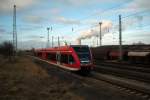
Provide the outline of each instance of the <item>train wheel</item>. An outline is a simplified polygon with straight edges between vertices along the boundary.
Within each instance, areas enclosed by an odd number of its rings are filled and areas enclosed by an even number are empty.
[[[86,75],[90,74],[91,70],[90,68],[86,67],[82,67],[80,71],[80,74],[85,75]]]

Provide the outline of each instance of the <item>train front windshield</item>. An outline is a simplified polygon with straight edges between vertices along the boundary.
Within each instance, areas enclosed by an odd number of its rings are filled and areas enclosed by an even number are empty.
[[[89,47],[88,46],[84,47],[86,46],[83,46],[79,47],[73,47],[77,54],[82,64],[82,62],[90,62],[91,59]]]

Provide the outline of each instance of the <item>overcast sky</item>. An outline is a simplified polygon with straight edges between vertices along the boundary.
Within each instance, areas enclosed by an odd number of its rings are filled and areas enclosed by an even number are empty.
[[[12,33],[13,5],[15,4],[17,7],[17,28],[18,40],[19,48],[45,47],[47,39],[47,32],[46,27],[52,27],[52,32],[50,32],[50,40],[53,35],[55,41],[59,35],[60,37],[62,45],[64,41],[72,44],[76,44],[76,41],[80,39],[82,40],[82,44],[86,44],[92,46],[96,46],[99,33],[99,27],[98,23],[102,21],[102,32],[103,36],[102,43],[104,45],[109,45],[118,44],[118,15],[121,14],[122,18],[122,24],[123,44],[129,44],[136,43],[140,41],[144,43],[150,44],[150,2],[147,0],[0,0],[0,42],[7,41],[12,41]]]

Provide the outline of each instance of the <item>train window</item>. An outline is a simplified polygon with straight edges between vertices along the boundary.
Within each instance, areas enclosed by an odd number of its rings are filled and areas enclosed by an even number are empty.
[[[50,60],[51,60],[51,54],[49,52],[47,55],[47,59]]]
[[[70,58],[68,60],[69,64],[74,64],[75,63],[74,59],[72,55],[67,56]]]
[[[84,52],[82,53],[86,52],[89,52],[89,47],[73,47],[76,52],[81,52],[79,53]]]
[[[47,58],[50,60],[56,60],[56,53],[48,53]]]
[[[65,63],[68,64],[68,55],[66,54],[61,54],[61,63]]]
[[[84,47],[80,46],[82,47],[73,47],[78,56],[80,60],[91,60],[90,52],[89,47]]]
[[[41,57],[43,55],[41,54],[43,53],[39,52],[38,51],[37,56]]]

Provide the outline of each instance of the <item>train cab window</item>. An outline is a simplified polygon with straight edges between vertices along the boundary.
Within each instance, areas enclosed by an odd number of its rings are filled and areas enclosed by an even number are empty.
[[[75,63],[74,59],[72,55],[67,56],[69,57],[68,60],[69,65],[70,64],[74,64]]]

